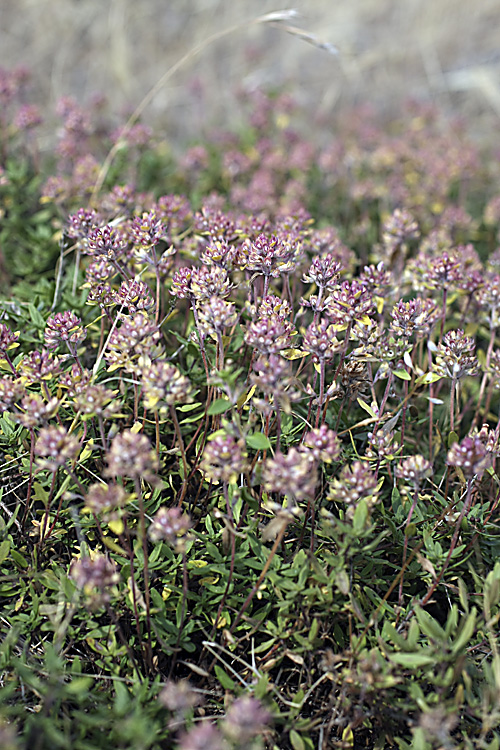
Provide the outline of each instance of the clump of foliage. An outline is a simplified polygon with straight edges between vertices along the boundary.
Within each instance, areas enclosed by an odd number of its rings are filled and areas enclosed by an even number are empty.
[[[496,627],[500,616],[499,499],[500,286],[498,240],[500,197],[493,189],[498,165],[481,155],[458,126],[443,126],[436,111],[414,106],[401,122],[381,126],[364,112],[354,113],[320,147],[290,127],[294,106],[287,96],[254,95],[241,133],[220,133],[175,158],[165,141],[140,124],[121,132],[111,130],[99,102],[91,117],[69,98],[61,102],[59,140],[49,158],[37,151],[38,112],[17,102],[26,76],[2,70],[1,272],[4,295],[0,305],[0,446],[2,450],[0,516],[0,708],[1,747],[16,748],[263,748],[498,748],[500,743],[500,661]],[[103,161],[114,146],[116,161]]]

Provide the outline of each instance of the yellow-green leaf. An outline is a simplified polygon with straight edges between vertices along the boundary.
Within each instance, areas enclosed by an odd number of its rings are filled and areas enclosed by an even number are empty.
[[[362,398],[358,397],[357,400],[358,404],[372,417],[376,420],[378,418],[375,412],[374,411]]]
[[[117,519],[113,519],[108,522],[108,527],[112,532],[118,536],[123,533],[124,529],[124,524],[123,519],[119,518]]]
[[[400,379],[408,381],[411,380],[411,375],[405,370],[403,369],[393,370],[393,374]]]
[[[0,545],[0,564],[4,562],[8,556],[10,551],[11,546],[11,542],[10,539],[5,539]]]
[[[302,738],[297,731],[292,729],[289,733],[289,737],[291,746],[292,746],[293,750],[305,750],[305,746],[306,747]]]
[[[125,557],[127,557],[127,553],[120,546],[107,536],[102,536],[102,540],[106,547],[107,547],[112,551]]]
[[[285,358],[289,360],[293,360],[305,357],[309,354],[309,352],[294,348],[289,349],[281,350],[281,355]]]

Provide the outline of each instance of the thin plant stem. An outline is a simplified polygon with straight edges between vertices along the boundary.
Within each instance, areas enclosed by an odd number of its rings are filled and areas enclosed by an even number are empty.
[[[406,416],[408,405],[408,399],[409,385],[407,379],[404,382],[404,397],[402,411],[401,431],[401,435],[400,444],[402,450],[404,446],[404,441],[406,421]]]
[[[319,426],[320,418],[323,406],[325,386],[325,361],[323,357],[320,361],[319,386],[318,408],[317,409],[315,425],[316,429]]]
[[[403,595],[403,588],[404,576],[405,564],[407,555],[408,541],[408,536],[407,532],[414,511],[418,501],[418,491],[419,489],[417,485],[415,488],[414,496],[412,502],[405,525],[404,542],[403,556],[402,563],[402,572],[399,584],[398,601],[401,606]]]
[[[186,494],[189,479],[188,464],[182,435],[175,408],[172,404],[170,407],[170,414],[173,422],[178,444],[181,454],[183,465],[184,478],[182,488],[177,503],[180,507]]]
[[[158,412],[155,411],[155,448],[157,457],[159,457],[160,451],[160,425]]]
[[[43,519],[43,523],[40,529],[40,538],[39,543],[40,549],[43,544],[45,537],[48,522],[49,514],[52,498],[55,488],[57,469],[52,472],[52,477],[47,502]]]
[[[458,519],[456,523],[454,532],[446,559],[440,572],[435,580],[423,598],[420,603],[422,607],[426,605],[441,581],[448,566],[457,542],[463,518],[467,515],[470,509],[472,498],[472,489],[474,478],[472,477],[467,480],[467,486],[466,497],[464,501],[463,506]]]
[[[496,332],[496,328],[492,326],[490,333],[490,338],[487,351],[483,377],[481,382],[479,394],[477,398],[477,404],[472,426],[474,427],[478,424],[480,410],[488,378],[489,377],[488,372],[490,366],[491,358],[495,340]],[[487,404],[485,408],[485,414],[486,416],[489,408],[489,400],[487,400]]]
[[[134,613],[136,630],[138,635],[139,641],[142,645],[143,640],[140,625],[140,621],[137,602],[137,593],[135,583],[135,555],[128,525],[126,517],[124,519],[124,529],[126,537],[126,545],[124,545],[128,551],[128,554],[130,566],[130,579],[132,583],[131,588],[131,596]],[[120,540],[123,545],[123,541],[121,538]]]
[[[262,297],[263,299],[268,295],[269,285],[269,276],[267,273],[264,277],[264,282],[263,293]]]
[[[450,432],[455,432],[455,397],[457,386],[457,378],[453,376],[451,385],[450,396]]]
[[[145,519],[146,515],[145,513],[144,500],[140,480],[137,476],[134,481],[135,489],[139,504],[139,511],[140,535],[142,544],[143,556],[143,569],[144,591],[144,596],[146,608],[146,626],[148,637],[148,643],[144,645],[147,655],[146,660],[149,668],[152,668],[151,639],[152,630],[151,625],[150,600],[149,570],[148,565],[148,550]],[[134,580],[131,585],[134,586]]]
[[[223,339],[221,331],[217,331],[217,370],[224,370],[224,350]]]
[[[197,330],[204,367],[207,380],[207,384],[210,377],[204,342],[205,338],[202,332],[200,327],[198,313],[194,299],[191,299],[191,306],[193,313],[195,324]]]
[[[443,300],[441,320],[440,329],[439,340],[439,344],[441,344],[443,337],[445,321],[446,317],[447,295],[447,288],[446,285],[443,289]]]
[[[75,296],[76,294],[78,278],[78,274],[80,263],[81,255],[81,251],[79,246],[77,246],[75,254],[75,264],[73,277],[72,288],[72,295]]]
[[[432,381],[429,385],[429,398],[428,402],[429,416],[429,430],[428,434],[429,446],[429,459],[432,463],[433,459],[433,414],[434,410],[433,395],[434,390]],[[428,361],[429,373],[432,369],[432,354],[430,348],[428,348]]]
[[[284,523],[278,534],[264,566],[260,575],[257,581],[251,590],[239,611],[230,629],[230,633],[232,634],[259,588],[267,573],[285,533],[288,524]]]
[[[30,436],[30,444],[29,467],[29,475],[27,491],[25,503],[25,508],[21,522],[22,529],[24,530],[25,525],[30,508],[33,485],[34,473],[33,474],[34,459],[35,437],[34,428],[29,428]]]
[[[187,560],[185,551],[183,549],[182,556],[182,572],[183,578],[182,597],[182,606],[174,652],[169,671],[169,678],[170,678],[177,662],[177,655],[184,626],[187,608],[187,601],[189,588],[187,566]]]
[[[231,557],[227,583],[221,600],[217,612],[213,625],[210,639],[213,639],[218,626],[219,620],[229,592],[233,577],[235,561],[235,554],[236,536],[234,532],[234,521],[232,509],[229,501],[228,486],[227,482],[224,482],[223,490],[230,527],[231,541]]]
[[[119,637],[125,648],[133,666],[140,684],[144,683],[143,682],[143,676],[142,676],[137,663],[135,659],[134,654],[125,636],[118,620],[114,612],[109,604],[106,604],[106,610],[115,627]]]

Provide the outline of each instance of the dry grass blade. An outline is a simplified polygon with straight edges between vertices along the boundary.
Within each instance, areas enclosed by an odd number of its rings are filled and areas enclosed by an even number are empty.
[[[194,46],[163,74],[145,96],[133,112],[126,123],[119,138],[109,152],[101,168],[92,193],[92,202],[94,202],[103,184],[110,167],[114,159],[124,144],[124,139],[149,104],[168,81],[185,65],[194,59],[209,46],[223,38],[256,25],[265,24],[275,25],[279,28],[333,54],[338,54],[334,46],[320,41],[313,35],[293,26],[282,26],[282,23],[296,17],[297,11],[290,9],[270,13],[257,17],[252,20],[234,25],[210,35],[200,43]]]
[[[290,34],[298,37],[302,40],[312,45],[317,48],[325,51],[332,55],[337,56],[339,52],[338,48],[334,45],[328,42],[325,42],[321,40],[315,35],[294,26],[284,26],[280,24],[276,24],[280,28]]]
[[[500,116],[500,86],[498,82],[498,67],[477,66],[472,68],[454,71],[447,73],[446,80],[450,90],[459,91],[466,91],[475,90],[479,92],[489,104],[496,114]]]

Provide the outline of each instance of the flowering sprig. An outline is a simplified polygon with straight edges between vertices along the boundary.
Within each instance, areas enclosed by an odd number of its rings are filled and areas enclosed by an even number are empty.
[[[28,384],[34,384],[39,383],[43,380],[48,381],[58,376],[61,368],[60,359],[57,355],[53,355],[50,351],[43,349],[42,351],[34,350],[25,355],[18,365],[17,370],[24,382]]]
[[[316,461],[322,461],[328,464],[339,460],[341,452],[341,443],[336,433],[325,425],[323,425],[319,428],[313,429],[307,432],[304,438],[304,445],[309,449],[311,454]]]
[[[461,442],[455,443],[450,449],[447,456],[447,465],[452,466],[459,467],[463,472],[466,478],[470,479],[475,476],[481,477],[485,470],[492,465],[493,457],[492,453],[478,435],[465,437]]]
[[[344,346],[344,342],[338,340],[335,334],[337,329],[325,319],[317,323],[311,323],[306,330],[303,338],[302,347],[304,350],[312,355],[313,361],[320,362],[324,362],[331,361],[336,353],[340,352]]]
[[[265,297],[268,293],[270,278],[276,278],[283,274],[290,272],[295,267],[295,260],[296,248],[286,241],[275,235],[267,236],[261,233],[254,241],[250,242],[246,266],[248,270],[253,271],[257,274],[264,276],[264,285],[262,297]]]
[[[441,344],[437,347],[436,351],[435,362],[433,368],[439,375],[450,378],[456,381],[467,375],[476,375],[478,371],[478,363],[477,359],[474,355],[475,347],[475,343],[472,337],[465,335],[463,330],[458,329],[449,332],[445,335]]]
[[[8,350],[15,348],[17,342],[19,338],[19,332],[15,333],[11,331],[7,325],[0,323],[0,358],[6,358]]]
[[[261,413],[268,416],[271,409],[276,410],[281,407],[286,413],[290,413],[291,403],[299,399],[300,395],[294,386],[291,363],[279,354],[260,355],[253,363],[253,370],[250,374],[250,382],[257,392],[264,394],[265,400],[258,398],[256,394],[252,396],[252,402]]]
[[[148,532],[151,540],[155,542],[166,540],[174,549],[176,553],[185,552],[187,542],[189,541],[189,531],[193,524],[188,514],[184,513],[177,507],[171,508],[161,507],[154,516]]]
[[[81,246],[85,248],[85,242],[91,233],[95,232],[99,222],[99,217],[97,211],[94,209],[79,208],[77,212],[68,217],[67,226],[67,235],[72,238],[78,241]]]
[[[425,479],[431,476],[432,470],[432,464],[420,454],[416,454],[405,459],[396,467],[395,472],[396,477],[400,478],[413,485],[414,487],[419,488]]]
[[[399,602],[401,603],[403,599],[404,570],[407,557],[408,541],[408,528],[419,499],[419,491],[424,481],[432,475],[432,464],[420,454],[416,454],[405,459],[396,467],[395,472],[396,477],[412,485],[414,490],[412,502],[406,519],[402,566],[402,573],[399,585]]]
[[[102,227],[97,227],[88,233],[84,246],[85,251],[90,255],[100,258],[105,258],[112,261],[121,257],[128,244],[126,238],[113,225],[106,225]]]
[[[163,360],[157,360],[150,365],[144,368],[142,372],[142,390],[145,407],[152,410],[162,409],[166,406],[171,406],[189,401],[191,389],[191,385],[187,376],[183,375],[177,367]]]
[[[402,337],[408,341],[414,334],[421,333],[428,333],[439,317],[439,311],[437,306],[432,299],[423,299],[418,298],[408,301],[400,300],[393,308],[391,312],[391,332],[397,337]]]
[[[19,403],[26,393],[26,387],[23,381],[19,378],[15,379],[9,376],[0,377],[0,409],[2,412],[11,409]]]
[[[135,216],[132,222],[130,233],[132,243],[137,246],[143,249],[154,247],[165,237],[166,232],[165,227],[161,219],[157,217],[155,209],[151,211],[143,213],[141,217]]]
[[[44,336],[45,344],[48,350],[52,350],[56,349],[62,341],[66,343],[72,355],[76,357],[76,352],[78,345],[84,341],[87,335],[85,330],[82,326],[82,320],[71,311],[67,311],[54,314],[47,321]]]
[[[408,252],[408,244],[410,241],[418,238],[420,234],[417,222],[414,217],[408,210],[396,208],[392,214],[385,222],[382,229],[382,244],[384,255],[387,259],[390,266],[394,267],[399,271]]]
[[[60,467],[67,465],[75,461],[79,453],[80,445],[78,438],[74,434],[69,434],[65,428],[61,426],[48,426],[41,429],[35,445],[35,455],[39,457],[37,461],[39,468],[55,472]]]
[[[258,317],[248,323],[245,335],[245,343],[246,343],[262,354],[275,354],[291,346],[292,336],[295,332],[294,326],[281,312],[286,313],[286,307],[284,310],[280,309],[277,313],[265,306],[262,314],[259,313]]]
[[[159,342],[161,338],[161,334],[157,326],[144,311],[139,310],[135,314],[123,317],[121,325],[113,330],[110,336],[104,356],[111,371],[121,367],[130,372],[137,371],[153,357],[157,357],[160,352]]]
[[[269,492],[274,492],[287,497],[292,504],[304,500],[310,500],[313,496],[317,481],[317,472],[316,463],[312,452],[292,447],[286,454],[278,453],[272,458],[267,458],[262,471],[263,487]]]
[[[328,500],[338,503],[345,507],[345,519],[352,520],[359,503],[364,500],[369,510],[376,506],[379,500],[379,491],[377,478],[374,472],[372,472],[368,463],[357,460],[349,466],[344,466],[338,478],[333,479],[330,485],[328,493]]]
[[[332,323],[337,326],[345,328],[350,328],[355,321],[361,320],[372,313],[375,308],[375,304],[372,296],[361,282],[354,280],[352,282],[344,281],[338,289],[334,290],[330,296],[327,310],[327,314]]]
[[[137,480],[142,478],[151,483],[156,483],[159,464],[158,458],[147,436],[129,430],[125,430],[112,439],[111,445],[106,457],[108,465],[104,472],[107,477],[129,477]]]
[[[239,476],[247,470],[246,453],[244,442],[241,438],[237,438],[230,434],[220,434],[214,436],[207,444],[205,448],[200,466],[201,469],[208,479],[216,482],[235,483]]]
[[[86,556],[74,560],[70,566],[69,575],[77,588],[82,590],[86,597],[87,607],[92,611],[97,610],[109,603],[113,590],[120,581],[119,571],[115,563],[107,557],[99,553],[95,553],[92,557]]]

